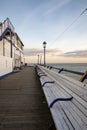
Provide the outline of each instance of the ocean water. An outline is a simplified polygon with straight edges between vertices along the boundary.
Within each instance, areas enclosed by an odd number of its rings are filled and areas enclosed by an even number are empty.
[[[52,64],[48,64],[48,65],[59,68],[63,68],[66,69],[80,72],[84,72],[84,74],[87,69],[87,63],[50,63]],[[81,77],[81,75],[74,74],[69,72],[66,72],[62,71],[61,74],[71,77],[77,80],[79,80]],[[87,79],[84,81],[87,82]],[[55,71],[57,71],[56,69]]]

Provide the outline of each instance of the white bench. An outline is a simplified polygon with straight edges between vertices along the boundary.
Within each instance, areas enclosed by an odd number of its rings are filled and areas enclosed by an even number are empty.
[[[37,69],[38,75],[40,76],[40,80],[42,85],[43,91],[47,100],[48,105],[50,109],[54,122],[57,130],[87,130],[87,86],[85,84],[70,78],[63,75],[57,73],[52,70],[50,70],[44,67],[38,65],[39,69]]]

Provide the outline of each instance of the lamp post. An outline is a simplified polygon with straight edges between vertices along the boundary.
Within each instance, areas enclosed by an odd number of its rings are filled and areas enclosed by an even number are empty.
[[[47,44],[44,40],[43,44],[44,52],[44,67],[46,64],[45,53],[46,44]]]
[[[39,54],[38,56],[38,65],[39,63]]]
[[[42,56],[40,56],[40,66],[41,64]]]

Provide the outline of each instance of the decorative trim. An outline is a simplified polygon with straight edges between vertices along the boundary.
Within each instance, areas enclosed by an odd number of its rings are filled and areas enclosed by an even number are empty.
[[[50,105],[50,108],[52,108],[55,103],[59,101],[70,101],[74,98],[72,97],[68,98],[60,98],[54,99]]]
[[[0,79],[2,79],[13,73],[14,72],[10,72],[1,76],[0,75]]]

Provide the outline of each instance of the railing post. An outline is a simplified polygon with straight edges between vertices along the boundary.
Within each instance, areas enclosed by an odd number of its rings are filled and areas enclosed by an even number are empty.
[[[82,76],[80,79],[81,82],[83,82],[87,76],[87,70]]]

